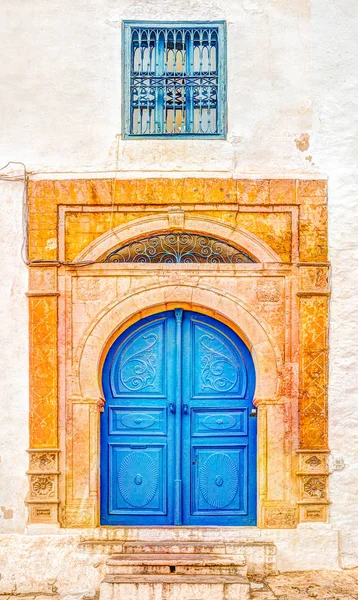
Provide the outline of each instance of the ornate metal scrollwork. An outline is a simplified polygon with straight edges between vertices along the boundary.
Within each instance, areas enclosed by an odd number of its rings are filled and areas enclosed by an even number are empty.
[[[232,264],[245,263],[252,263],[256,262],[250,255],[239,249],[223,241],[216,238],[197,234],[187,233],[169,233],[165,234],[160,234],[137,240],[113,251],[102,262],[127,263],[133,262],[140,263],[226,263]]]

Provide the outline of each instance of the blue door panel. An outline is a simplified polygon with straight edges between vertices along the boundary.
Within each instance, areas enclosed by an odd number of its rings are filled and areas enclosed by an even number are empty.
[[[109,351],[104,364],[102,380],[106,403],[101,422],[101,523],[109,525],[171,525],[173,518],[173,500],[171,492],[173,485],[174,436],[174,420],[169,418],[169,404],[175,401],[175,386],[173,380],[169,380],[168,374],[173,371],[173,358],[166,348],[173,347],[175,328],[170,315],[164,313],[139,322],[127,329],[115,342]]]
[[[112,435],[120,434],[121,436],[132,435],[149,436],[154,433],[157,435],[167,435],[167,416],[165,408],[152,408],[147,406],[121,407],[112,407],[109,408],[109,434]]]
[[[193,361],[192,366],[193,396],[217,396],[237,399],[245,397],[247,385],[247,369],[242,355],[238,346],[233,344],[230,338],[222,330],[222,325],[212,319],[210,325],[201,317],[191,317],[191,331],[192,345]]]
[[[166,500],[166,450],[164,446],[152,445],[137,449],[130,445],[119,445],[115,444],[110,446],[109,462],[111,479],[110,486],[110,494],[109,511],[111,515],[161,515],[165,514]]]
[[[111,525],[167,525],[174,524],[195,525],[256,525],[256,419],[250,416],[255,387],[255,370],[250,352],[239,336],[223,323],[199,313],[177,310],[153,315],[129,327],[115,342],[109,351],[104,364],[102,379],[106,403],[101,420],[101,523]]]
[[[247,511],[246,479],[247,451],[246,447],[225,446],[199,447],[194,446],[192,451],[193,461],[192,477],[193,483],[193,515],[222,515],[246,515]]]
[[[134,394],[156,396],[165,395],[166,387],[166,375],[165,360],[166,356],[165,331],[165,321],[161,320],[141,327],[139,331],[129,336],[116,350],[110,369],[110,386],[113,397]]]
[[[230,408],[224,411],[220,408],[216,409],[212,408],[210,409],[194,408],[191,412],[191,433],[192,437],[209,437],[211,438],[219,436],[248,436],[248,408],[234,409]]]

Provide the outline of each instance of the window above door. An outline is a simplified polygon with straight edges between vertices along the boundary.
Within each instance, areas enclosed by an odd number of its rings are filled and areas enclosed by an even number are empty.
[[[123,21],[123,138],[226,138],[226,29],[224,21],[208,22],[159,22]]]

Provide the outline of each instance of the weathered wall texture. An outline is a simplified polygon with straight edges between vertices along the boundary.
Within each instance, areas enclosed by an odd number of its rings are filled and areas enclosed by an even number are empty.
[[[120,178],[161,176],[236,177],[248,175],[257,178],[329,176],[329,256],[332,263],[333,293],[331,307],[329,408],[330,412],[330,445],[334,458],[343,458],[344,469],[332,473],[330,488],[332,526],[339,528],[342,566],[358,565],[358,504],[356,500],[358,448],[357,372],[358,364],[357,274],[358,204],[357,194],[358,112],[356,67],[358,16],[356,0],[334,0],[328,3],[317,0],[280,0],[146,1],[109,0],[105,2],[30,2],[10,1],[3,8],[0,37],[3,50],[1,112],[2,122],[0,164],[21,159],[39,177],[89,177],[120,170]],[[224,19],[228,20],[229,126],[228,141],[121,141],[120,136],[120,22],[122,18],[163,19]],[[1,255],[2,259],[1,334],[1,403],[0,524],[3,531],[23,531],[26,521],[24,508],[28,409],[26,288],[24,267],[20,264],[22,183],[1,182]],[[49,255],[53,251],[53,234],[48,241]],[[72,257],[75,249],[69,243],[67,256]]]
[[[28,447],[28,417],[29,413],[28,392],[28,347],[27,324],[27,300],[25,294],[27,287],[27,269],[21,260],[22,230],[21,226],[23,182],[0,182],[1,214],[0,227],[1,260],[0,283],[0,407],[1,418],[0,431],[0,528],[1,532],[23,531],[26,520],[26,509],[24,505],[24,498],[27,491],[26,473],[28,466],[26,451]]]

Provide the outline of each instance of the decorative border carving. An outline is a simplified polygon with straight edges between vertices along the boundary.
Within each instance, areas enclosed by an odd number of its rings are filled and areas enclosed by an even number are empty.
[[[30,472],[42,472],[49,473],[47,472],[57,471],[57,451],[49,452],[31,452],[29,458],[29,464]]]
[[[310,296],[300,297],[300,436],[300,447],[308,449],[328,449],[328,405],[327,401],[328,373],[328,298],[324,296]]]
[[[80,528],[87,528],[96,526],[95,518],[93,509],[89,508],[78,507],[68,506],[63,509],[61,517],[61,520],[64,527],[73,528],[71,527]]]
[[[30,448],[50,448],[57,447],[57,413],[58,409],[57,402],[57,297],[51,296],[29,297],[30,327],[30,437]]]
[[[278,528],[291,529],[297,527],[297,511],[295,507],[285,505],[281,503],[265,503],[263,510],[263,527],[270,528]]]

